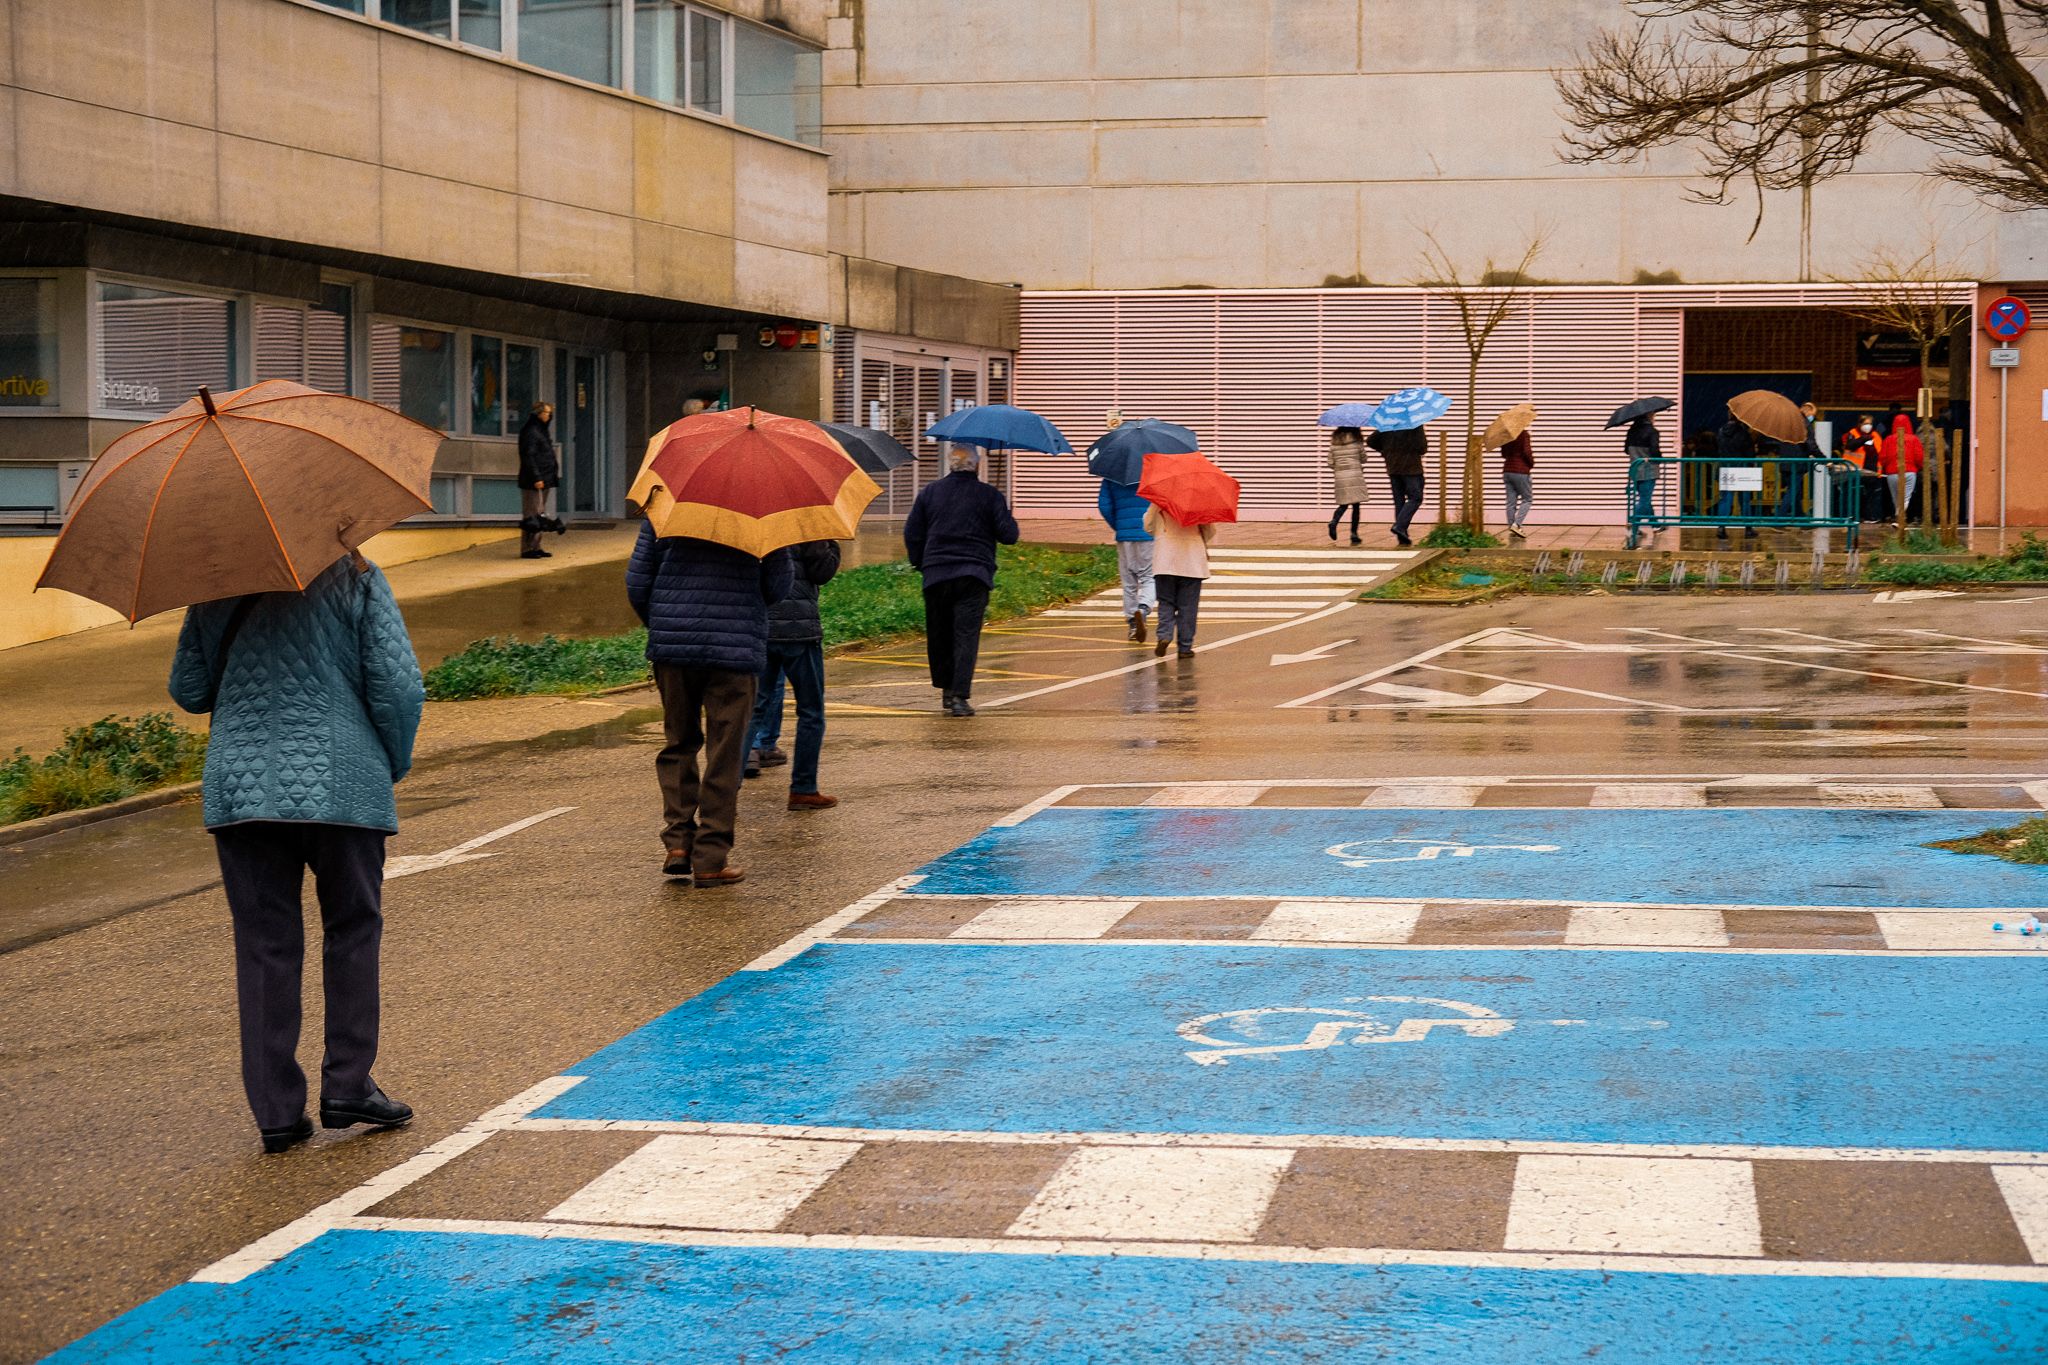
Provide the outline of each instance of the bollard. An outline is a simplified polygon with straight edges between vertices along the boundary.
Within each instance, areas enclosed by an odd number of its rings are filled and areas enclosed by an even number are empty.
[[[1566,575],[1571,578],[1576,579],[1582,572],[1584,561],[1584,551],[1575,549],[1571,554],[1566,569]]]
[[[1552,559],[1551,552],[1547,549],[1539,552],[1534,562],[1532,570],[1532,577],[1539,580],[1548,574],[1552,566]]]
[[[1860,577],[1862,562],[1862,556],[1860,550],[1850,550],[1846,556],[1844,569],[1845,581],[1852,585],[1857,582]]]
[[[1704,587],[1712,588],[1718,587],[1721,579],[1722,565],[1719,560],[1710,558],[1705,567],[1703,578]]]
[[[1603,567],[1601,578],[1602,586],[1611,586],[1616,583],[1620,567],[1619,561],[1609,560]]]
[[[1776,586],[1779,591],[1786,591],[1789,587],[1791,572],[1791,566],[1789,560],[1778,562],[1776,572]]]
[[[1688,566],[1686,561],[1678,560],[1671,568],[1668,581],[1673,588],[1681,588],[1685,586],[1688,574]]]
[[[1640,588],[1648,586],[1653,579],[1654,565],[1647,558],[1639,563],[1636,578],[1636,586]]]
[[[1754,587],[1757,567],[1755,560],[1744,559],[1740,569],[1739,583],[1742,588],[1749,589]]]

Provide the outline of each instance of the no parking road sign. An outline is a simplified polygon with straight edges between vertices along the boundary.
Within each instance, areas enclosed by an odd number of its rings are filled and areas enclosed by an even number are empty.
[[[1983,316],[1983,329],[1995,339],[2009,343],[2017,340],[2028,331],[2031,319],[2030,311],[2025,303],[2013,296],[2003,296],[1988,305]]]

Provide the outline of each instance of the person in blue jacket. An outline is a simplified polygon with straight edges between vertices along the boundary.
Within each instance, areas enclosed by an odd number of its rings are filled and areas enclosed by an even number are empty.
[[[1122,606],[1129,628],[1128,638],[1139,643],[1146,639],[1147,618],[1156,606],[1156,587],[1153,574],[1154,538],[1145,528],[1145,517],[1152,505],[1131,487],[1104,479],[1098,497],[1098,512],[1114,533],[1122,594]]]
[[[382,1093],[370,1074],[379,1049],[381,900],[386,838],[397,830],[394,785],[409,772],[424,699],[423,679],[401,614],[383,573],[357,555],[343,556],[298,592],[270,592],[194,605],[186,613],[169,682],[170,696],[182,709],[213,717],[203,777],[204,822],[214,836],[233,928],[244,1088],[266,1152],[279,1153],[311,1137],[306,1078],[296,1058],[302,1011],[304,874],[312,870],[321,913],[325,1043],[318,1110],[324,1127],[395,1127],[410,1120],[414,1111]]]
[[[735,837],[738,798],[751,728],[756,684],[767,663],[768,608],[792,593],[794,574],[790,554],[780,549],[761,559],[726,545],[684,537],[658,537],[644,520],[625,573],[629,602],[648,630],[647,652],[664,712],[665,743],[655,760],[664,806],[664,876],[689,877],[698,888],[724,887],[743,880],[744,871],[729,861]],[[700,777],[698,750],[705,756]]]
[[[1002,493],[979,478],[980,451],[958,446],[949,457],[952,472],[920,489],[903,531],[908,561],[922,576],[926,618],[928,661],[933,685],[941,690],[943,710],[953,717],[970,717],[976,714],[969,701],[983,623],[996,570],[996,545],[1017,543],[1020,530]]]

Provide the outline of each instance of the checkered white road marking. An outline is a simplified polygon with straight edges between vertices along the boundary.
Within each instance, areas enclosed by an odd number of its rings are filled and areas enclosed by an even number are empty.
[[[1518,1161],[1506,1237],[1508,1249],[1739,1256],[1762,1256],[1763,1247],[1751,1168],[1747,1162],[1680,1158],[1623,1158],[1599,1156],[1526,1155]]]
[[[1403,943],[1414,933],[1422,910],[1421,904],[1368,904],[1307,900],[1281,901],[1251,935],[1252,939],[1333,942]]]
[[[748,1231],[772,1230],[859,1150],[856,1144],[724,1135],[666,1135],[658,1137],[553,1209],[547,1217],[561,1220]]]
[[[1009,1229],[1012,1236],[1246,1242],[1254,1238],[1278,1183],[1294,1155],[1289,1149],[1173,1148],[1085,1148],[1071,1154]]]
[[[1001,903],[977,915],[955,932],[962,937],[998,939],[1098,938],[1140,903],[1136,900],[1100,901],[1045,899]]]

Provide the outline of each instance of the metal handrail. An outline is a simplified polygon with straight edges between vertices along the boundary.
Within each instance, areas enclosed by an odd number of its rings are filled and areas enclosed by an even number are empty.
[[[1639,458],[1629,464],[1625,506],[1632,537],[1640,529],[1715,527],[1854,530],[1860,525],[1861,479],[1866,470],[1852,462],[1836,457],[1761,455],[1753,459],[1687,456]],[[1763,470],[1760,490],[1722,490],[1720,470]],[[1656,482],[1646,516],[1636,486],[1639,481]],[[1758,506],[1767,506],[1773,510],[1760,514]]]

